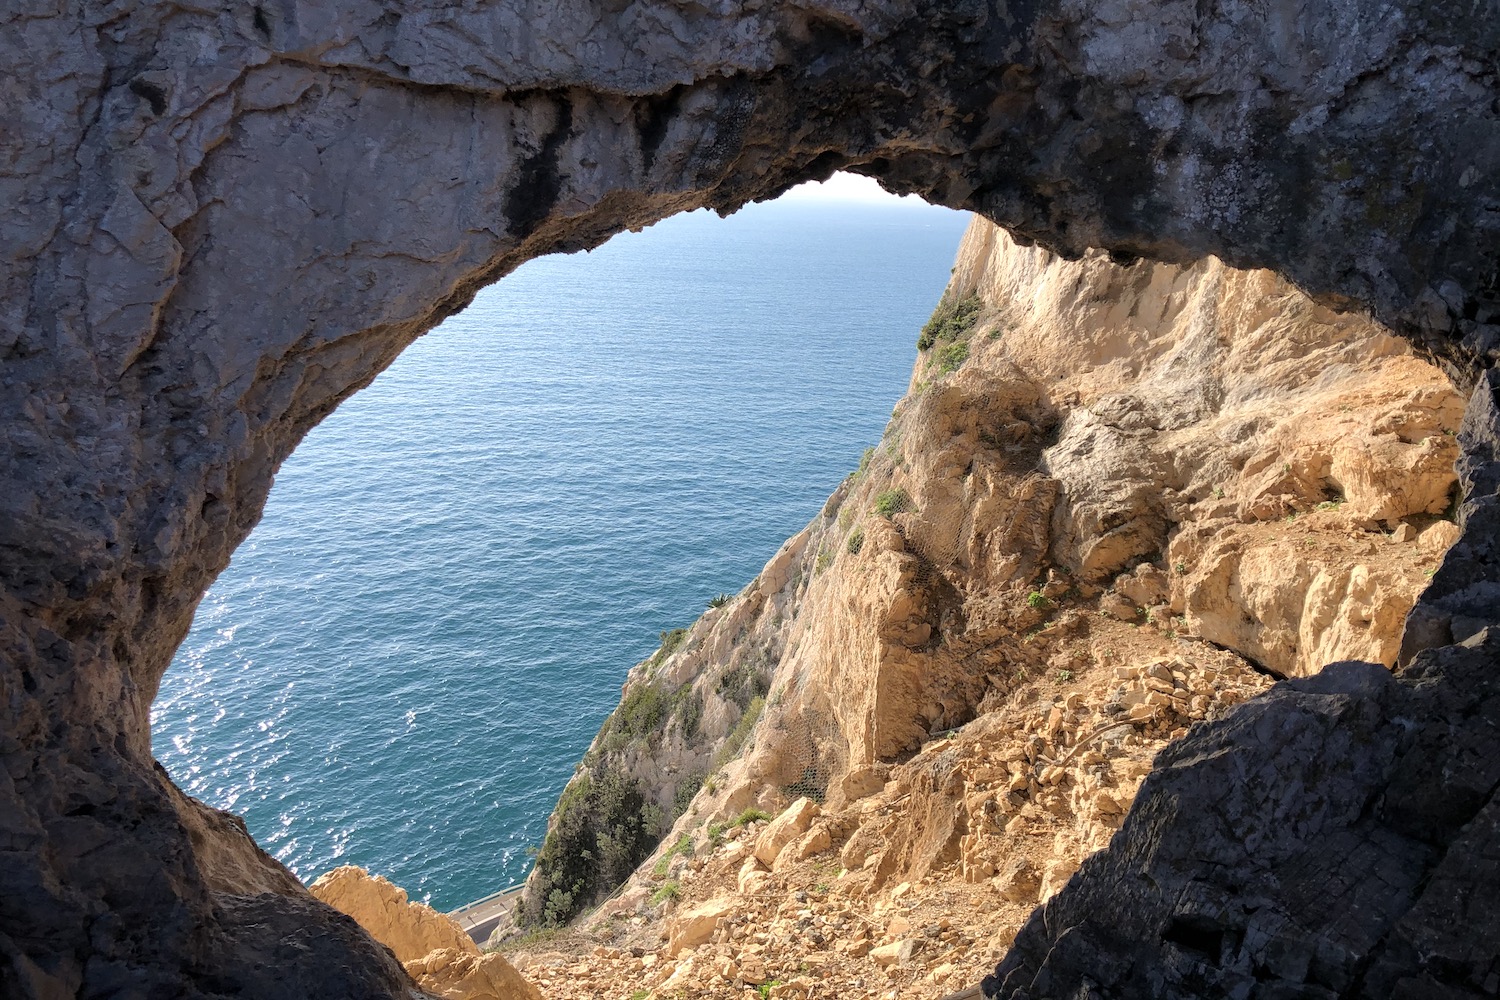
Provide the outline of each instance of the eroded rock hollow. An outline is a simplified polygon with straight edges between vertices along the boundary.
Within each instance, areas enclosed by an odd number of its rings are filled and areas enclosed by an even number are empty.
[[[701,205],[726,210],[844,166],[877,176],[890,188],[983,213],[1019,237],[1062,251],[1269,266],[1330,304],[1367,308],[1472,382],[1500,348],[1496,298],[1500,256],[1500,129],[1495,75],[1500,25],[1472,4],[1417,2],[1052,2],[474,3],[271,1],[230,6],[66,0],[17,6],[0,16],[7,71],[0,132],[4,270],[0,326],[0,762],[0,986],[10,996],[404,995],[412,984],[394,958],[255,847],[241,824],[180,794],[150,758],[148,706],[201,595],[258,518],[275,469],[309,428],[478,289],[536,254],[593,246],[617,231]],[[1431,895],[1494,852],[1493,786],[1481,761],[1494,711],[1479,664],[1489,663],[1494,424],[1490,382],[1481,378],[1466,431],[1466,535],[1435,582],[1406,677],[1381,685],[1347,669],[1261,706],[1273,728],[1284,710],[1350,734],[1346,757],[1365,790],[1296,829],[1295,859],[1408,837],[1392,862],[1415,874],[1391,891],[1412,926],[1368,969],[1309,958],[1323,989],[1349,994],[1413,980],[1492,990],[1462,905]],[[1146,790],[1126,833],[1152,858],[1152,900],[1136,902],[1106,854],[1022,938],[1002,977],[1007,990],[1074,996],[1100,946],[1092,933],[1070,935],[1065,913],[1151,913],[1132,956],[1201,946],[1215,933],[1179,899],[1187,820],[1197,758],[1262,760],[1260,729],[1214,730],[1215,748],[1184,749]],[[1323,889],[1284,876],[1241,889],[1293,916]],[[1246,805],[1259,819],[1311,807],[1300,782]],[[1137,993],[1165,975],[1143,959],[1105,985]],[[1351,939],[1386,933],[1356,910]],[[1451,753],[1463,754],[1473,781],[1452,782]],[[1442,738],[1460,717],[1473,738]],[[1207,976],[1203,990],[1238,988]]]

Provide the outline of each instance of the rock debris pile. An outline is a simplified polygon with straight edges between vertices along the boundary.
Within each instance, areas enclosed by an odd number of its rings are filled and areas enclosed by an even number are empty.
[[[858,779],[872,792],[835,809],[799,798],[773,819],[701,826],[688,849],[643,874],[590,920],[556,936],[501,947],[550,1000],[586,995],[700,998],[805,997],[849,998],[936,997],[975,986],[1006,950],[1028,912],[1055,894],[1086,856],[1104,845],[1119,826],[1157,752],[1196,721],[1220,715],[1272,683],[1230,653],[1168,641],[1159,633],[1083,613],[1056,627],[1092,636],[1078,641],[1129,651],[1061,684],[1054,679],[1029,685],[953,735],[931,741],[904,764],[876,767]]]

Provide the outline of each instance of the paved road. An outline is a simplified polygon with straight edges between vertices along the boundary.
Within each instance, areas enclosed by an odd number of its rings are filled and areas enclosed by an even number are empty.
[[[513,914],[524,886],[518,884],[453,911],[448,915],[458,922],[478,945],[484,945],[501,925],[510,925],[514,922]]]

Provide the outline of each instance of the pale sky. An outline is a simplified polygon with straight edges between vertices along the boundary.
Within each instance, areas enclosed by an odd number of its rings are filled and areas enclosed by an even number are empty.
[[[898,201],[921,202],[914,196],[897,196],[884,191],[874,179],[849,173],[837,172],[826,182],[808,182],[793,188],[781,196],[779,200],[854,201],[863,202],[883,202]]]

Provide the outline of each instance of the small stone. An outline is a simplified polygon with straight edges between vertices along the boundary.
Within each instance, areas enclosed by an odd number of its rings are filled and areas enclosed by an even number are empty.
[[[1137,607],[1121,595],[1111,592],[1105,594],[1100,598],[1098,608],[1101,613],[1120,621],[1133,622],[1138,618]]]

